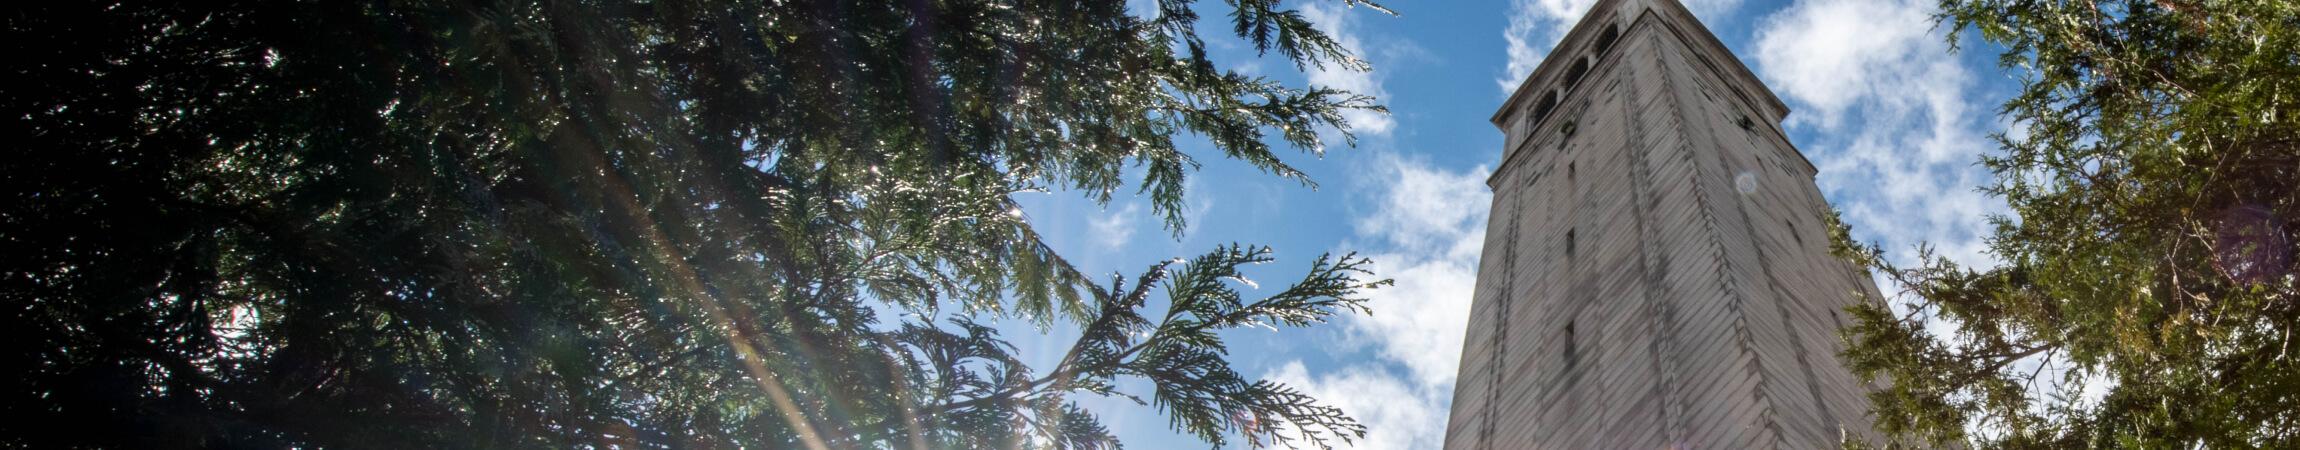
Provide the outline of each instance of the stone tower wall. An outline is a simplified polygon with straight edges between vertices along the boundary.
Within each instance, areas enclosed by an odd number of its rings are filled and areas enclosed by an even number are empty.
[[[1876,286],[1857,269],[1830,256],[1823,215],[1828,208],[1813,181],[1814,171],[1777,126],[1787,110],[1683,8],[1670,0],[1602,0],[1494,119],[1508,136],[1504,161],[1488,181],[1494,200],[1445,446],[1449,449],[1615,448],[1833,448],[1842,432],[1874,442],[1862,384],[1838,363],[1840,311]]]

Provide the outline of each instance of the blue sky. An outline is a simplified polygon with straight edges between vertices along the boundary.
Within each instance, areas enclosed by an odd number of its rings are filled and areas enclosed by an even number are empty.
[[[1184,144],[1207,165],[1190,178],[1188,227],[1179,237],[1162,227],[1143,198],[1122,196],[1100,206],[1071,191],[1025,195],[1025,212],[1061,253],[1088,272],[1135,274],[1153,262],[1199,254],[1231,242],[1274,246],[1280,261],[1251,271],[1270,289],[1301,274],[1318,254],[1355,251],[1375,258],[1378,274],[1398,282],[1371,295],[1374,313],[1308,329],[1248,330],[1225,335],[1241,372],[1291,384],[1344,409],[1372,429],[1362,449],[1434,448],[1441,441],[1490,200],[1483,180],[1498,162],[1502,136],[1486,121],[1513,88],[1594,0],[1391,1],[1396,17],[1334,1],[1289,2],[1375,65],[1374,72],[1302,71],[1227,38],[1221,3],[1200,2],[1217,62],[1296,85],[1319,84],[1376,95],[1393,113],[1351,115],[1361,142],[1353,148],[1334,143],[1322,159],[1298,152],[1291,161],[1321,184],[1316,191],[1213,155],[1202,141]],[[2005,127],[1994,112],[2015,81],[1993,66],[1993,52],[1967,42],[1968,52],[1954,55],[1930,19],[1932,0],[1682,0],[1793,109],[1786,125],[1796,146],[1819,168],[1818,185],[1865,241],[1879,242],[1901,259],[1919,242],[1930,242],[1952,259],[1987,264],[1984,214],[2003,211],[2001,203],[1974,190],[1989,179],[1975,158],[1993,148],[1987,134]],[[1086,400],[1134,448],[1195,448],[1203,445],[1173,432],[1156,410],[1121,399]],[[1059,327],[1043,335],[1028,326],[1008,324],[1006,335],[1043,368],[1076,336]]]

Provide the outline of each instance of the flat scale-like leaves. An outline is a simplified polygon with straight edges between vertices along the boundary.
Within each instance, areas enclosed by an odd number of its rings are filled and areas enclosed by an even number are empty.
[[[1120,277],[1099,293],[1103,306],[1065,356],[1046,376],[1026,381],[988,382],[966,368],[970,358],[992,366],[1016,366],[999,351],[962,357],[929,357],[939,376],[918,380],[926,391],[953,384],[994,388],[959,391],[952,403],[920,405],[925,417],[996,414],[1026,423],[1048,422],[1037,436],[1019,438],[1043,442],[1088,442],[1101,428],[1073,423],[1094,420],[1067,406],[1067,396],[1076,393],[1143,399],[1169,417],[1174,428],[1219,446],[1233,436],[1246,438],[1250,445],[1326,447],[1364,437],[1365,428],[1334,407],[1326,406],[1286,385],[1244,377],[1232,368],[1218,331],[1245,326],[1308,326],[1342,313],[1365,312],[1363,291],[1390,284],[1389,280],[1361,281],[1367,260],[1353,256],[1319,258],[1304,279],[1271,296],[1247,302],[1234,285],[1252,283],[1244,278],[1239,266],[1271,262],[1271,251],[1265,247],[1228,246],[1176,266],[1170,262],[1151,266],[1129,290]],[[974,347],[988,332],[968,322],[959,324],[973,340],[925,328],[909,329],[901,340],[925,356],[954,354],[940,346]],[[1154,285],[1166,291],[1165,310],[1153,321],[1146,312]],[[1141,397],[1119,388],[1128,377],[1152,386],[1152,391]],[[1046,430],[1075,430],[1082,435],[1055,434]],[[966,434],[965,428],[952,428],[945,432]]]

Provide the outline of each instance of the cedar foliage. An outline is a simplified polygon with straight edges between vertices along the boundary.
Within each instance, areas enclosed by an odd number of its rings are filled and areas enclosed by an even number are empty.
[[[1362,307],[1362,258],[1320,259],[1303,282],[1263,301],[1245,302],[1219,280],[1269,256],[1265,249],[1224,248],[1183,266],[1156,266],[1133,285],[1094,283],[1044,245],[1012,198],[1018,192],[1071,189],[1103,202],[1133,180],[1171,230],[1181,231],[1184,178],[1199,166],[1175,141],[1200,135],[1222,156],[1307,184],[1270,142],[1320,153],[1319,129],[1347,129],[1341,111],[1382,108],[1365,96],[1320,87],[1298,88],[1220,68],[1207,58],[1194,1],[1160,0],[1139,17],[1122,2],[736,0],[11,2],[4,37],[19,44],[0,96],[14,150],[0,167],[1,376],[7,379],[0,445],[15,447],[745,448],[1113,448],[1118,442],[1068,395],[1118,395],[1122,377],[1153,381],[1151,401],[1179,430],[1219,445],[1236,436],[1261,446],[1292,437],[1318,445],[1363,434],[1356,422],[1288,388],[1232,373],[1214,331],[1250,323],[1309,324]],[[1368,68],[1297,13],[1268,0],[1229,0],[1230,32],[1301,67]],[[983,317],[1084,325],[1080,350],[1042,377],[1020,363]],[[1161,320],[1142,318],[1153,285],[1170,296]]]
[[[1914,267],[1891,264],[1874,247],[1854,244],[1839,230],[1840,249],[1906,288],[1899,315],[1879,302],[1851,308],[1858,322],[1847,331],[1849,368],[1888,386],[1871,396],[1880,428],[1916,442],[1959,442],[1979,448],[2300,448],[2300,350],[2293,345],[2300,314],[2294,271],[2300,255],[2300,33],[2300,3],[2280,1],[2183,1],[1943,0],[1940,16],[1952,43],[1964,32],[2002,47],[2001,64],[2022,86],[2001,110],[2021,132],[1995,136],[2001,148],[1980,162],[1997,176],[1985,191],[2007,201],[2012,214],[1995,218],[1989,247],[2004,264],[1979,270],[1937,257],[1921,247]],[[1939,335],[1926,330],[1928,319],[1950,326],[1954,333]]]

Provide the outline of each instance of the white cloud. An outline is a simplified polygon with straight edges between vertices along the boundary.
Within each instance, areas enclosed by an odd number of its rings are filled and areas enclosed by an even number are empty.
[[[1128,203],[1123,207],[1099,217],[1089,218],[1089,228],[1094,238],[1106,249],[1119,249],[1131,240],[1137,227],[1138,219],[1142,216],[1140,204]]]
[[[1377,274],[1397,280],[1398,285],[1375,291],[1369,296],[1376,313],[1352,319],[1347,325],[1353,336],[1372,342],[1381,356],[1406,366],[1416,382],[1424,386],[1450,385],[1455,377],[1473,290],[1491,196],[1482,180],[1488,171],[1484,166],[1463,172],[1448,172],[1387,156],[1378,163],[1390,182],[1371,215],[1355,222],[1357,237],[1371,240],[1369,257],[1374,258]]]
[[[1370,351],[1374,358],[1353,357],[1331,370],[1311,375],[1297,360],[1264,377],[1293,386],[1340,408],[1369,427],[1368,437],[1353,446],[1360,449],[1435,448],[1441,444],[1475,282],[1475,275],[1491,196],[1481,181],[1489,169],[1481,167],[1455,173],[1388,155],[1379,156],[1372,172],[1382,187],[1366,210],[1368,214],[1354,221],[1355,238],[1368,242],[1348,245],[1367,249],[1377,275],[1397,280],[1397,285],[1371,292],[1368,296],[1374,314],[1349,317],[1344,324],[1353,352]]]
[[[1862,239],[1880,240],[1897,260],[1907,262],[1912,245],[1929,241],[1944,255],[1971,265],[1992,266],[1996,260],[1985,252],[1986,214],[2005,211],[2001,201],[1975,191],[1990,175],[1976,165],[1980,154],[1993,146],[1981,130],[1995,123],[1974,118],[1980,113],[1968,99],[1975,95],[1974,75],[1952,55],[1941,37],[1932,33],[1932,3],[1924,0],[1803,0],[1760,21],[1753,46],[1758,73],[1797,111],[1787,122],[1791,128],[1814,132],[1801,146],[1820,171],[1817,181]]]
[[[1908,1],[1821,1],[1804,1],[1762,20],[1756,36],[1755,59],[1778,92],[1801,103],[1824,125],[1836,125],[1843,110],[1858,100],[1868,99],[1883,102],[1888,107],[1903,107],[1917,91],[1906,88],[1936,74],[1962,80],[1962,69],[1952,64],[1934,64],[1945,55],[1945,46],[1930,34],[1929,8]]]
[[[1879,242],[1897,264],[1914,264],[1914,245],[1931,244],[1937,254],[1970,267],[1993,267],[2001,262],[1986,251],[1987,214],[2007,212],[2003,200],[1975,191],[1993,176],[1977,165],[1980,155],[1995,147],[1983,130],[2007,124],[1984,119],[1972,99],[1983,96],[1972,70],[1958,60],[1932,26],[1933,3],[1927,0],[1804,0],[1761,21],[1754,43],[1758,73],[1799,112],[1788,120],[1790,128],[1812,132],[1802,148],[1820,170],[1817,181],[1860,239]],[[2069,389],[2079,405],[2096,401],[2109,383],[2090,376],[2075,384],[2054,383],[2054,389]],[[2016,363],[2016,368],[2056,374],[2066,371],[2068,362],[2039,356]],[[1956,324],[1925,314],[1926,328],[1937,336],[1953,336]],[[1901,290],[1880,275],[1876,280],[1889,296]],[[2031,397],[2031,408],[2044,408],[2046,397]],[[1900,302],[1891,302],[1896,311],[1906,313]],[[1988,434],[1993,427],[1984,425],[1977,429]]]
[[[1186,196],[1183,213],[1184,221],[1183,236],[1198,236],[1197,231],[1202,228],[1205,221],[1209,220],[1215,204],[1214,196],[1206,194],[1200,189],[1205,186],[1200,182],[1202,177],[1185,178],[1183,190]]]
[[[1503,34],[1507,47],[1507,63],[1503,74],[1495,80],[1503,96],[1512,93],[1523,79],[1534,70],[1545,56],[1588,11],[1598,0],[1513,0],[1508,25]],[[1710,21],[1738,7],[1742,0],[1686,0],[1681,2],[1698,17]]]
[[[1320,30],[1331,36],[1341,45],[1360,58],[1370,58],[1357,33],[1355,18],[1349,14],[1356,8],[1331,6],[1323,3],[1312,3],[1301,6],[1301,13]],[[1311,67],[1307,74],[1311,84],[1339,89],[1386,100],[1390,98],[1381,83],[1381,77],[1378,73],[1356,71],[1333,65],[1322,67]],[[1351,109],[1342,113],[1353,132],[1362,137],[1388,135],[1396,123],[1387,113]]]
[[[1427,387],[1417,387],[1380,371],[1359,367],[1312,376],[1298,360],[1286,364],[1263,378],[1302,389],[1304,393],[1343,410],[1368,428],[1368,435],[1352,444],[1353,448],[1370,450],[1435,448],[1442,442],[1447,406]]]
[[[1597,0],[1517,0],[1512,3],[1508,26],[1503,33],[1507,46],[1507,64],[1504,74],[1496,80],[1503,94],[1507,95],[1515,90],[1520,82],[1538,66],[1548,49],[1552,49],[1568,30],[1573,21],[1578,20]]]

